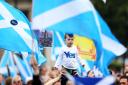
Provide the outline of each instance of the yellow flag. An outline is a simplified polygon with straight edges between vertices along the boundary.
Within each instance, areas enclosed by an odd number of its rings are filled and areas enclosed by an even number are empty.
[[[79,53],[79,55],[81,58],[81,59],[95,61],[96,59],[96,49],[94,44],[93,41],[85,37],[80,37],[82,36],[75,35],[74,38],[74,44],[77,48]]]

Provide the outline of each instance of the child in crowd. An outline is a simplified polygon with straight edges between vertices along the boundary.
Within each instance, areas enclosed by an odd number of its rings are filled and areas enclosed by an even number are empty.
[[[74,35],[72,34],[65,34],[65,41],[66,45],[62,47],[57,60],[55,66],[55,67],[59,69],[59,67],[62,67],[63,68],[72,75],[74,76],[78,76],[77,69],[79,65],[79,63],[84,67],[85,66],[81,61],[78,54],[77,48],[73,45]]]

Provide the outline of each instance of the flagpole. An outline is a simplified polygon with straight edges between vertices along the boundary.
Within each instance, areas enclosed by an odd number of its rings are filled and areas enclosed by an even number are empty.
[[[11,75],[10,70],[8,65],[8,63],[6,67],[7,67],[8,76],[10,77]]]

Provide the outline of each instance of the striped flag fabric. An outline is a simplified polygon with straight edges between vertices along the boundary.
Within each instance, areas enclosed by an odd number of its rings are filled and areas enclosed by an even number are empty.
[[[16,67],[12,58],[12,56],[11,52],[7,51],[5,51],[1,59],[0,64],[0,73],[6,76],[9,76],[7,75],[10,74],[11,78],[12,77],[15,77],[17,74]],[[7,68],[7,64],[10,71],[10,73],[9,72],[8,74]]]
[[[28,20],[22,12],[17,9],[16,9],[7,3],[7,2],[3,0],[1,1],[0,2],[0,42],[1,40],[0,44],[0,48],[1,48],[12,51],[17,51],[17,52],[21,51],[32,52],[32,51],[34,48],[32,44],[33,44],[32,40],[33,41],[32,33],[30,28],[30,24]]]

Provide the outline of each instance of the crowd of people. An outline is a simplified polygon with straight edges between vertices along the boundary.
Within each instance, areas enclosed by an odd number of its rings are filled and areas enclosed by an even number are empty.
[[[113,70],[110,72],[112,76],[114,76],[116,78],[115,85],[128,85],[128,66],[126,65],[125,64],[124,71],[118,72],[117,72]]]
[[[23,80],[21,75],[20,74],[20,73],[16,75],[16,76],[12,78],[11,76],[6,77],[2,74],[0,74],[0,85],[74,85],[75,83],[73,79],[73,77],[80,77],[79,73],[77,69],[78,65],[77,63],[79,62],[83,68],[84,67],[87,66],[83,63],[81,61],[78,55],[77,48],[73,46],[73,35],[71,34],[66,34],[65,36],[65,40],[66,46],[62,47],[62,48],[57,59],[54,67],[50,68],[44,64],[42,64],[39,66],[38,66],[36,61],[34,57],[32,57],[30,61],[30,65],[33,70],[33,77],[24,81]],[[118,73],[114,73],[114,71],[111,71],[111,73],[116,79],[115,85],[128,85],[128,66],[126,66],[125,69],[124,74]],[[86,72],[87,75],[83,77],[95,78],[99,76],[100,77],[104,77],[101,74],[97,76],[95,73],[95,72],[94,68],[93,70],[88,70],[90,71]]]
[[[73,82],[66,77],[67,74],[65,70],[63,68],[61,71],[56,69],[55,67],[54,67],[50,69],[49,70],[45,64],[42,64],[42,65],[38,67],[38,66],[34,59],[31,60],[31,65],[33,69],[34,72],[33,77],[32,79],[27,80],[27,82],[23,82],[20,74],[18,74],[14,77],[13,78],[11,77],[4,77],[4,75],[0,74],[0,85],[74,85]]]
[[[42,64],[42,65],[38,67],[37,62],[36,64],[35,60],[32,60],[32,61],[31,65],[34,71],[33,77],[34,78],[27,80],[27,82],[23,82],[22,77],[21,78],[20,74],[16,74],[18,75],[12,78],[13,77],[4,77],[4,75],[0,74],[0,85],[75,85],[73,80],[67,76],[70,74],[65,70],[67,69],[58,70],[57,68],[53,67],[49,69],[45,64]],[[112,72],[112,75],[116,78],[115,85],[128,85],[128,68],[127,70],[128,66],[125,70],[124,74],[122,73],[116,73]],[[95,75],[93,71],[91,70],[87,72],[87,74],[86,79],[87,77],[90,78],[95,78]],[[78,75],[77,76],[78,78]]]

